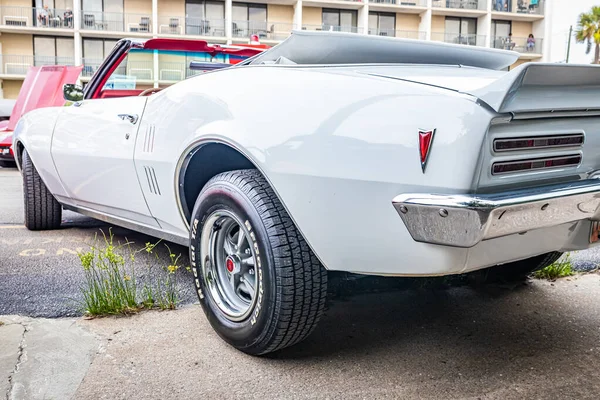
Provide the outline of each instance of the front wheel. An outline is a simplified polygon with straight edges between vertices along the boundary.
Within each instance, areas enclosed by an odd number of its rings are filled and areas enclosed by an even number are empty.
[[[203,309],[215,331],[226,341],[239,350],[254,355],[266,354],[297,343],[307,337],[315,327],[324,310],[327,290],[327,273],[313,253],[263,176],[257,170],[238,170],[220,174],[214,177],[205,185],[196,202],[192,216],[190,255],[198,295]]]
[[[61,223],[62,211],[62,207],[52,195],[44,183],[26,151],[24,151],[22,168],[25,222],[25,226],[30,230],[48,230],[60,228]]]

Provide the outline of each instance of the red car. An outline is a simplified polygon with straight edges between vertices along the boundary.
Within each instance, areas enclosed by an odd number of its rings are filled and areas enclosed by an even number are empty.
[[[161,90],[153,76],[156,64],[160,75],[158,81],[170,83],[184,79],[204,71],[236,64],[269,48],[267,45],[255,44],[231,46],[211,45],[204,41],[173,39],[122,39],[115,46],[103,63],[97,66],[51,66],[33,67],[29,69],[8,123],[4,127],[0,126],[0,167],[14,167],[14,155],[12,149],[12,133],[20,117],[27,112],[37,108],[59,106],[64,104],[63,90],[68,90],[64,84],[75,84],[82,71],[93,76],[83,90],[84,99],[149,95]]]

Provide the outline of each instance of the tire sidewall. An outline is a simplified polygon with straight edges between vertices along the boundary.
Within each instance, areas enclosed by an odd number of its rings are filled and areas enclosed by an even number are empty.
[[[251,200],[234,184],[224,181],[217,181],[208,184],[201,193],[192,212],[190,235],[190,257],[196,288],[200,303],[210,323],[217,333],[226,341],[242,351],[252,352],[252,347],[266,341],[274,329],[271,325],[275,311],[276,289],[276,280],[273,254],[267,232],[263,222]],[[238,322],[229,320],[215,302],[210,293],[203,276],[200,243],[200,236],[208,217],[217,210],[226,210],[237,216],[245,225],[249,231],[256,258],[255,271],[257,279],[256,291],[258,298],[249,316],[244,320]]]

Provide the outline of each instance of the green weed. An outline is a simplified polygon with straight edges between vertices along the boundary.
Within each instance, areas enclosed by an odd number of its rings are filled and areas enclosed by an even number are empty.
[[[113,233],[109,230],[108,236],[103,233],[103,240],[99,241],[97,236],[89,251],[79,253],[79,258],[84,271],[84,282],[81,288],[83,299],[83,307],[86,314],[94,316],[121,314],[125,315],[135,313],[143,309],[158,308],[163,309],[175,309],[180,301],[179,297],[176,272],[179,268],[179,262],[181,255],[175,255],[167,245],[168,257],[167,265],[156,271],[153,265],[161,263],[161,257],[156,248],[160,241],[154,244],[148,243],[140,250],[132,250],[133,243],[127,242],[123,244],[115,243]],[[136,257],[139,253],[146,253],[148,273],[136,283],[135,265]]]
[[[556,261],[552,264],[538,271],[534,272],[533,276],[538,279],[555,280],[557,279],[574,275],[570,254],[566,253],[563,257]]]

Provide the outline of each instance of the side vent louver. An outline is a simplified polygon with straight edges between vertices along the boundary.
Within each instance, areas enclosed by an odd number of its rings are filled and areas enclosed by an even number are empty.
[[[157,178],[154,170],[153,167],[144,166],[145,173],[146,175],[150,193],[155,194],[160,196],[162,194],[161,193]]]
[[[153,125],[149,125],[146,129],[145,137],[144,139],[143,152],[148,153],[152,153],[154,149],[155,130],[155,126]]]

